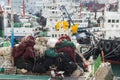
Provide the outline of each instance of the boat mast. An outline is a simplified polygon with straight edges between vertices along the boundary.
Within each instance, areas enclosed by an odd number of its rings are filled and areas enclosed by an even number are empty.
[[[25,18],[25,4],[24,0],[22,2],[22,17]]]
[[[120,0],[117,0],[118,4],[118,12],[120,12]]]
[[[96,6],[97,0],[94,0],[94,7],[95,17],[94,17],[96,21],[97,14],[97,11]]]
[[[13,11],[13,0],[10,1],[11,7],[11,46],[13,49],[14,45],[14,24]]]
[[[81,19],[82,13],[81,14],[82,10],[83,5],[81,1],[80,3],[80,14],[79,16]]]
[[[12,5],[9,3],[11,3],[10,0],[8,0],[8,6]]]
[[[0,6],[0,14],[2,14],[3,13],[1,5]]]
[[[13,0],[9,1],[11,2],[11,27],[13,31],[13,20],[14,22],[13,17]]]
[[[4,30],[3,17],[3,11],[1,5],[0,6],[0,37],[3,37],[4,35]]]
[[[53,0],[53,3],[57,3],[55,2],[57,1]]]

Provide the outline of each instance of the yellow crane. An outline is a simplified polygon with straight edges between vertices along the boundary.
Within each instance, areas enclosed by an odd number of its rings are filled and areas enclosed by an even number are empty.
[[[70,23],[67,21],[61,21],[57,22],[56,27],[55,25],[56,30],[60,30],[58,29],[63,28],[65,30],[66,30],[70,29],[72,33],[72,34],[76,34],[78,30],[78,24],[74,24],[74,23],[71,18],[69,12],[68,14],[67,10],[63,4],[61,7],[62,11],[63,9],[67,15],[67,16],[70,21]],[[72,22],[72,26],[71,24]]]

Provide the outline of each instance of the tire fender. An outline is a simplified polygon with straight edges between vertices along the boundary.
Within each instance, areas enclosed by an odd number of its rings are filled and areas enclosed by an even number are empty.
[[[105,47],[104,48],[106,52],[109,52],[111,49],[112,45],[110,41],[106,41],[105,43]]]
[[[98,44],[98,48],[102,51],[104,48],[104,41],[100,41],[99,46]]]
[[[118,48],[117,48],[119,44],[120,43],[115,42],[112,47],[112,49],[113,51],[116,47],[117,49],[113,52],[117,52],[120,51],[119,49],[120,49],[120,48]]]

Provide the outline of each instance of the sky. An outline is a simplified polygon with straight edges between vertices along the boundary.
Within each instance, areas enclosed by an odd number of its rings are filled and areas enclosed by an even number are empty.
[[[118,0],[98,0],[98,2],[103,3],[107,2],[112,3],[116,2]],[[82,1],[95,1],[93,0],[81,0]],[[80,0],[76,0],[76,1],[80,1]]]
[[[98,0],[99,3],[105,3],[105,2],[113,3],[119,0]],[[80,2],[80,1],[94,1],[94,0],[73,0],[77,2]],[[2,5],[6,3],[4,3],[4,0],[0,0],[0,4],[2,4]],[[6,0],[5,0],[6,1]]]

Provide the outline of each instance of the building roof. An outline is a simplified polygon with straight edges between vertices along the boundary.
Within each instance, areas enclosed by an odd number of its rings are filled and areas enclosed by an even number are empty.
[[[93,3],[88,3],[87,6],[87,10],[91,11],[92,12],[96,12],[94,11],[100,12],[104,11],[105,4]]]
[[[110,4],[109,11],[117,11],[118,7],[118,2],[117,2]]]

